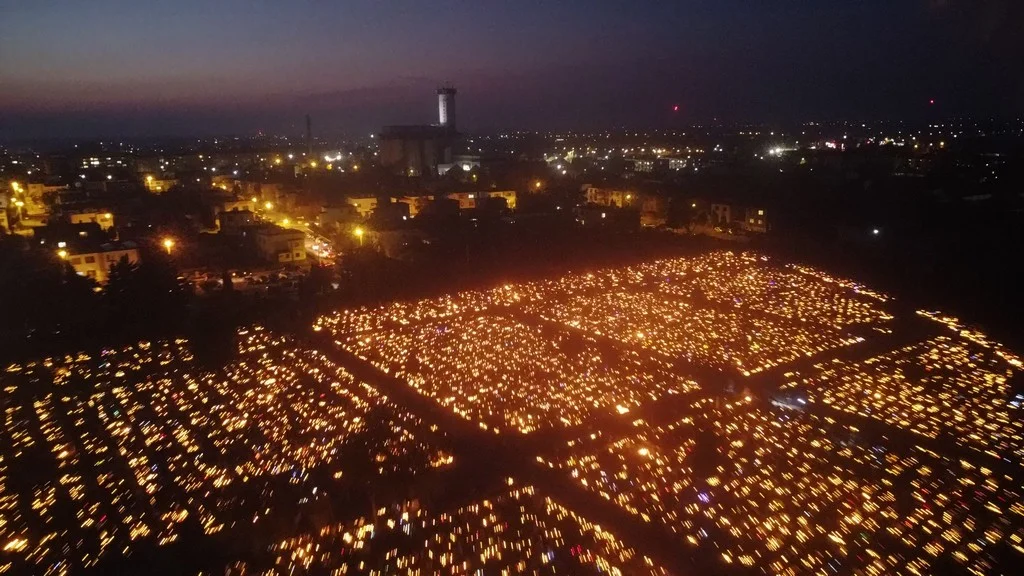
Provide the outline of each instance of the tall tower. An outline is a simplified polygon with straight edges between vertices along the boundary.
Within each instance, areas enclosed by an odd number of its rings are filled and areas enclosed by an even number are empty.
[[[456,130],[456,118],[455,97],[457,92],[455,88],[450,86],[447,86],[437,89],[439,112],[439,125],[452,131]]]
[[[312,158],[313,154],[313,145],[312,130],[311,117],[308,113],[305,118],[306,122],[306,137],[309,157]]]

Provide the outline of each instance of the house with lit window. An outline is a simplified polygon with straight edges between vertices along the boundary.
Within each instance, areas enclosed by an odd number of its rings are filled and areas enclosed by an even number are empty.
[[[244,228],[244,235],[250,237],[260,256],[266,261],[280,264],[301,263],[306,260],[305,239],[305,234],[300,230],[285,228],[272,224],[263,223]]]
[[[124,258],[133,263],[139,263],[139,251],[137,243],[126,241],[93,245],[77,245],[71,244],[64,248],[59,248],[58,253],[68,261],[78,275],[90,278],[101,284],[108,282],[110,267]]]
[[[770,228],[765,208],[755,207],[746,207],[743,225],[743,229],[749,232],[756,233],[764,233],[768,232]]]

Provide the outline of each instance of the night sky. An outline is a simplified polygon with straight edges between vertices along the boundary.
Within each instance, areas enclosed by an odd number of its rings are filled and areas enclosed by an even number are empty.
[[[967,115],[1016,117],[1024,112],[1024,0],[709,0],[705,1],[517,0],[272,0],[0,0],[0,138],[172,135],[301,131],[305,113],[312,113],[318,134],[367,133],[385,124],[434,122],[436,115],[435,86],[447,80],[459,87],[459,126],[465,130],[679,126],[708,119],[770,121],[829,119],[915,119]]]

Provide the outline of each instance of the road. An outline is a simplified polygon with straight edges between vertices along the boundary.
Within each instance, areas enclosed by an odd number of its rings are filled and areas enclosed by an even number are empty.
[[[285,228],[302,231],[305,235],[305,250],[316,262],[330,266],[334,266],[338,251],[331,240],[313,228],[313,226],[303,218],[276,209],[271,210],[259,209],[256,214],[264,220],[273,223]]]

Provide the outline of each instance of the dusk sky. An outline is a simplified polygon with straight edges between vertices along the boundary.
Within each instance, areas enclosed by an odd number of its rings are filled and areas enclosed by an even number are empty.
[[[226,0],[123,1],[0,0],[0,138],[118,135],[177,135],[298,131],[306,113],[312,114],[318,134],[369,133],[384,124],[433,122],[437,114],[433,88],[448,80],[459,88],[459,124],[464,130],[562,128],[655,127],[720,118],[730,120],[876,119],[966,115],[1020,115],[1024,106],[1024,11],[1021,0],[956,0],[622,1]]]

